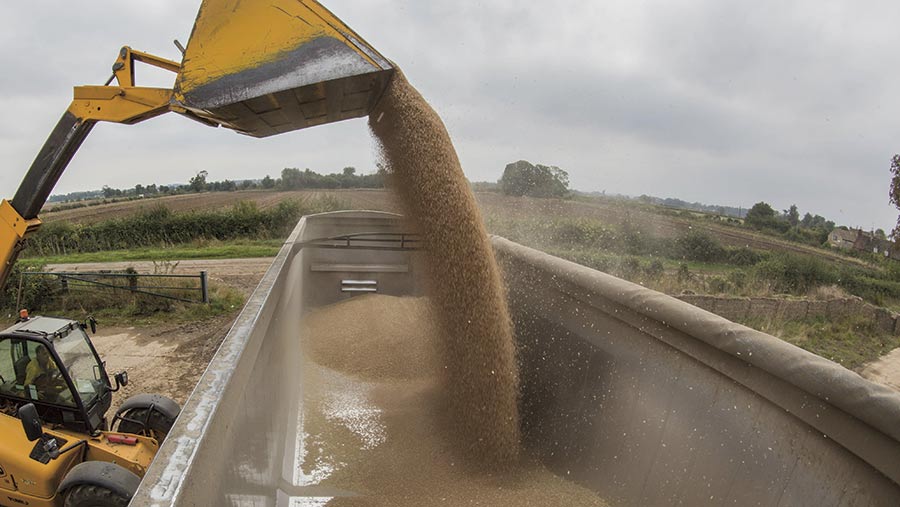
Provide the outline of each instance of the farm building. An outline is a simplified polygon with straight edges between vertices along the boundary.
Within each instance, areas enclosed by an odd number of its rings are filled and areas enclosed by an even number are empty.
[[[877,237],[874,234],[858,229],[845,230],[841,229],[835,229],[828,235],[828,243],[833,247],[851,250],[864,251],[883,255],[895,259],[900,259],[900,249],[895,253],[895,243],[891,241]]]

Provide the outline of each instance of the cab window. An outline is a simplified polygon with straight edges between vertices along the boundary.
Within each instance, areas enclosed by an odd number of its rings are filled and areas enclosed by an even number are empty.
[[[12,346],[12,341],[7,339],[0,339],[0,393],[5,394],[13,389],[17,381],[16,370],[14,366],[14,362]]]
[[[101,367],[91,349],[88,343],[88,337],[82,329],[77,327],[64,337],[55,342],[55,349],[61,360],[65,365],[69,375],[72,380],[85,407],[89,406],[100,394],[105,386]]]
[[[43,344],[33,341],[7,338],[0,340],[0,374],[2,378],[0,385],[0,394],[41,402],[75,406],[74,398],[49,350]]]

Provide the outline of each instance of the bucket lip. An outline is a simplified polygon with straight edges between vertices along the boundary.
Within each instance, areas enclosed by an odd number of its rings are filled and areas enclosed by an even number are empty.
[[[207,111],[212,111],[283,92],[303,93],[328,84],[341,86],[342,82],[348,81],[355,87],[355,80],[365,82],[381,74],[391,74],[395,68],[385,59],[376,60],[374,65],[367,61],[357,52],[351,49],[346,42],[330,37],[320,37],[283,52],[275,59],[232,73],[223,75],[201,84],[194,84],[192,74],[182,71],[175,83],[175,100],[182,107]],[[383,90],[381,85],[375,92],[379,97]]]

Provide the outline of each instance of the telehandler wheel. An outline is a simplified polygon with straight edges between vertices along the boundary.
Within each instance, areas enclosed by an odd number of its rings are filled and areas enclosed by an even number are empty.
[[[149,408],[135,408],[122,413],[122,417],[136,421],[147,421],[147,426],[145,429],[141,424],[127,420],[121,420],[118,425],[117,432],[137,434],[150,437],[155,439],[161,444],[171,429],[175,421],[155,410],[148,415]]]
[[[64,507],[126,507],[131,498],[127,498],[101,486],[89,485],[80,485],[73,487],[69,490],[64,503]]]

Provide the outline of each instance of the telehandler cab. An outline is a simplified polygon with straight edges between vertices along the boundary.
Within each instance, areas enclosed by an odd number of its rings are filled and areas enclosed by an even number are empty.
[[[0,334],[0,433],[4,441],[0,449],[0,505],[55,506],[75,507],[84,505],[115,506],[127,504],[156,452],[178,415],[180,406],[172,400],[158,395],[137,395],[125,401],[110,422],[107,418],[113,393],[129,382],[125,372],[115,374],[112,381],[85,330],[96,330],[96,321],[89,319],[87,323],[52,317],[24,317]]]

